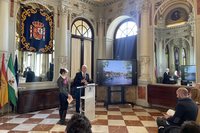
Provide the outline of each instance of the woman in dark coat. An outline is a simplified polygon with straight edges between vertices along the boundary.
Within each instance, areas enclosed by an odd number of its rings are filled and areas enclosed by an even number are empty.
[[[67,102],[68,97],[70,100],[72,97],[69,93],[68,83],[69,79],[66,78],[68,71],[69,70],[65,69],[61,68],[60,71],[60,75],[58,79],[57,80],[57,84],[59,88],[59,93],[60,91],[59,95],[60,105],[59,113],[60,117],[60,125],[65,125],[68,123],[65,120],[66,115],[68,106],[68,100]]]

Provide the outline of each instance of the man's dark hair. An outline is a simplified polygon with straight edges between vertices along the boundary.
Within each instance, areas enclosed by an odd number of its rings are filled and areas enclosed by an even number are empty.
[[[77,113],[73,115],[70,120],[68,120],[66,129],[67,133],[92,133],[91,127],[92,127],[90,122],[87,117],[78,113]]]
[[[181,126],[181,133],[200,133],[200,125],[194,121],[185,121]]]
[[[32,68],[28,67],[28,70],[31,71],[31,69]]]

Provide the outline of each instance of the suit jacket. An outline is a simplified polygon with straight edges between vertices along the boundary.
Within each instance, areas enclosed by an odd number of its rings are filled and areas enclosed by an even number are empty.
[[[83,86],[86,84],[82,83],[81,84],[81,80],[83,80],[84,79],[82,75],[82,72],[78,72],[78,74],[77,72],[74,80],[74,84],[75,82],[76,86]],[[86,73],[86,77],[85,79],[89,84],[89,75],[90,74]]]
[[[197,104],[193,101],[192,100],[191,98],[185,98],[183,99],[179,99],[179,101],[175,108],[175,115],[174,113],[173,117],[168,118],[167,121],[170,125],[181,126],[181,125],[183,122],[188,120],[189,121],[196,121],[196,120],[198,113],[198,108]]]
[[[64,79],[60,76],[57,80],[57,84],[59,88],[59,92],[65,94],[63,95],[68,96],[69,93],[70,95],[69,90],[68,86],[69,80],[67,84],[65,84],[63,83]]]
[[[164,75],[163,84],[169,84],[169,76],[165,71]]]
[[[30,71],[26,72],[26,82],[35,82],[35,73],[33,71]]]

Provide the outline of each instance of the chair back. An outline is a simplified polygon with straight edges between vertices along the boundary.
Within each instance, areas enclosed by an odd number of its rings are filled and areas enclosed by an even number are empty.
[[[199,108],[197,117],[196,121],[199,125],[200,123],[200,103],[197,103],[198,107]]]
[[[176,126],[170,126],[166,127],[166,128],[163,133],[180,133],[181,129],[180,131],[180,127]]]

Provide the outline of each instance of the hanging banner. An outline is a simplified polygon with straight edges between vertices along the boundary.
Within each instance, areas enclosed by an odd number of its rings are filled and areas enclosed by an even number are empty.
[[[179,49],[178,48],[174,48],[174,52],[175,64],[179,64]]]
[[[25,7],[24,5],[20,5],[21,7],[21,40],[20,51],[26,51],[44,53],[52,53],[53,51],[53,17],[54,17],[53,13],[47,13],[46,11],[42,11],[39,9],[34,9],[31,7]]]

